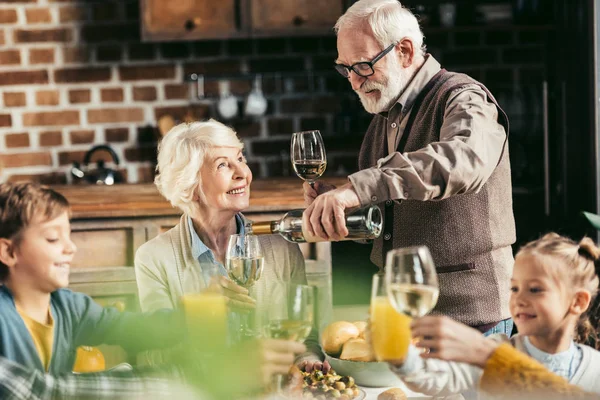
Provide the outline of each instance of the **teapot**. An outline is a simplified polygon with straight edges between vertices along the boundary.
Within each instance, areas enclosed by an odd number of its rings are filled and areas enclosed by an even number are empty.
[[[106,167],[104,160],[98,160],[96,164],[96,169],[91,169],[90,171],[89,165],[92,155],[97,151],[106,151],[111,155],[112,159],[117,167],[119,164],[119,158],[113,149],[107,145],[98,145],[93,147],[84,155],[83,166],[80,166],[79,162],[74,162],[70,172],[75,178],[84,179],[90,183],[110,185],[123,182],[123,178],[120,172]]]

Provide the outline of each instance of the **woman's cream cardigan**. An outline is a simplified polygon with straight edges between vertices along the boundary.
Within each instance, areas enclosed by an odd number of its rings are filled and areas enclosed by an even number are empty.
[[[187,216],[183,215],[175,227],[140,246],[135,255],[135,271],[141,309],[145,312],[166,308],[171,309],[177,308],[180,297],[185,294],[196,293],[207,287],[208,282],[204,282],[199,261],[193,258],[191,248],[191,234],[187,220]],[[278,235],[265,235],[259,237],[264,254],[264,269],[261,277],[251,289],[251,296],[257,300],[257,305],[265,304],[282,283],[291,282],[306,285],[304,258],[297,244],[288,242]],[[313,352],[318,351],[318,343],[306,342]],[[167,359],[158,360],[156,355],[152,355],[153,364]],[[240,214],[245,223],[245,217]],[[313,335],[312,340],[317,341]]]

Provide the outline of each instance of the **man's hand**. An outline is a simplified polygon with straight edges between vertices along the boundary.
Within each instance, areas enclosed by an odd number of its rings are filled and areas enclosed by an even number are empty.
[[[205,290],[210,291],[215,291],[224,295],[227,300],[227,304],[232,308],[234,308],[238,311],[246,311],[253,310],[256,306],[256,301],[248,295],[248,290],[238,285],[230,279],[221,275],[213,276],[209,287]]]
[[[320,181],[316,181],[313,188],[308,182],[304,182],[303,186],[305,203],[306,207],[310,206],[318,196],[326,192],[336,189],[336,186]]]
[[[272,381],[273,377],[279,374],[286,375],[293,364],[296,356],[306,351],[306,345],[292,340],[270,339],[260,339],[258,345],[260,369],[262,377],[262,381],[267,387]]]
[[[418,339],[417,346],[426,349],[425,353],[420,355],[424,358],[436,358],[448,361],[462,362],[478,366],[483,367],[499,343],[485,337],[477,330],[446,317],[434,316],[427,316],[422,318],[416,319],[411,323],[412,336]]]
[[[337,188],[326,192],[317,196],[309,207],[304,211],[303,218],[303,223],[309,235],[319,237],[329,241],[334,240],[340,240],[349,234],[345,222],[345,211],[346,209],[360,206],[360,201],[352,185],[349,183]],[[307,192],[305,188],[305,199]]]

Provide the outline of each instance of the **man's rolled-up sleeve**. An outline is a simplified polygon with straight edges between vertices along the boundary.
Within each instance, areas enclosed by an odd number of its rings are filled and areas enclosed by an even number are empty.
[[[470,85],[456,90],[450,95],[445,108],[444,121],[440,131],[440,140],[418,150],[403,153],[395,152],[379,160],[376,166],[359,171],[348,177],[358,195],[362,206],[389,200],[441,200],[457,194],[477,192],[484,186],[498,164],[506,144],[507,135],[503,127],[498,121],[498,109],[483,89],[476,85]]]

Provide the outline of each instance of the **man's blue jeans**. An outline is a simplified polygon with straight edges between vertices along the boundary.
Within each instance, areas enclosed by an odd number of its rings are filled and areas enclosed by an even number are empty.
[[[489,336],[493,334],[497,334],[500,333],[504,334],[509,337],[510,337],[513,329],[514,323],[512,319],[513,318],[509,318],[500,322],[489,330],[484,333],[484,336]]]

